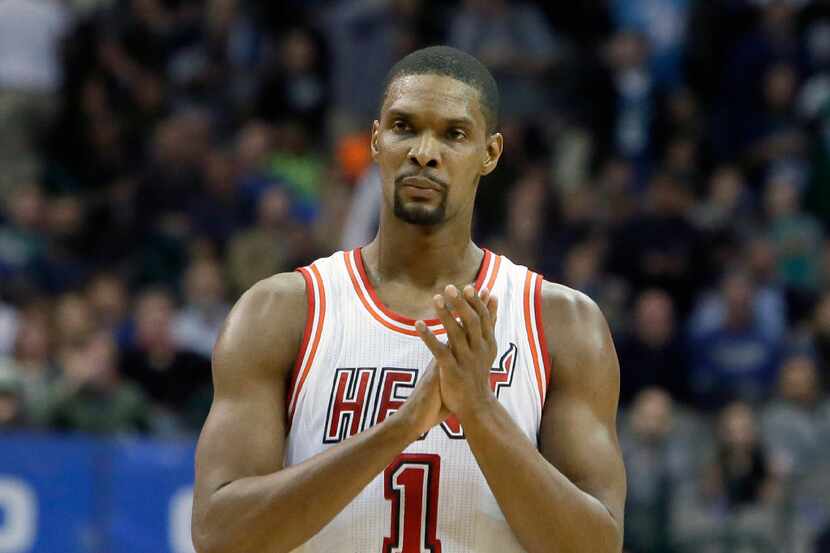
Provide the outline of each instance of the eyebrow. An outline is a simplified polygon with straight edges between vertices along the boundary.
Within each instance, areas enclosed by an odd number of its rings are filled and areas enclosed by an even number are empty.
[[[453,127],[465,127],[470,128],[474,127],[474,121],[468,117],[463,116],[461,117],[454,117],[446,121],[447,125]],[[407,119],[411,119],[415,118],[414,114],[410,112],[396,108],[394,109],[390,109],[387,113],[389,117]]]

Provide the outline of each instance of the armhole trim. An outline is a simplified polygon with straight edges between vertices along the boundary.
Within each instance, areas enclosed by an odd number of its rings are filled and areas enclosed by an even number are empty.
[[[302,342],[295,360],[289,387],[288,404],[288,426],[290,427],[303,386],[308,376],[316,354],[322,331],[325,316],[326,304],[325,291],[322,283],[322,279],[316,266],[311,265],[296,269],[303,276],[306,286],[307,305],[308,305],[306,322]]]
[[[536,322],[539,311],[535,300],[536,296],[537,280],[542,280],[539,276],[528,269],[526,271],[523,296],[523,308],[525,327],[529,346],[531,353],[532,362],[537,389],[540,402],[540,413],[544,406],[547,388],[544,364],[542,360],[542,351],[539,340],[539,334]]]
[[[543,301],[541,291],[543,280],[542,275],[537,274],[534,294],[536,331],[538,342],[540,346],[545,378],[545,393],[546,395],[551,382],[552,361],[549,352],[545,333],[543,313],[542,309],[543,305]]]

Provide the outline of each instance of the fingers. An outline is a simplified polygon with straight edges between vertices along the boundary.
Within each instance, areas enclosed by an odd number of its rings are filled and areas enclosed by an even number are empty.
[[[434,297],[434,304],[437,317],[442,323],[447,333],[448,339],[448,347],[454,354],[463,355],[469,351],[469,345],[465,331],[449,310],[451,305],[447,303],[446,296],[449,296],[449,286],[444,295],[438,294]]]
[[[434,360],[440,365],[447,366],[448,363],[454,363],[454,358],[451,350],[449,346],[441,342],[437,338],[424,322],[419,320],[415,326],[419,336],[433,355]],[[430,366],[435,365],[431,361]]]
[[[492,320],[491,314],[487,306],[489,298],[489,290],[482,288],[477,295],[472,287],[468,287],[473,291],[468,295],[465,287],[465,296],[470,304],[476,312],[481,322],[481,334],[485,341],[490,342],[494,340],[494,326]]]
[[[474,349],[478,347],[482,339],[482,321],[478,313],[470,302],[476,301],[476,296],[475,289],[469,285],[464,288],[463,293],[450,284],[445,290],[445,297],[453,312],[457,313],[462,322],[462,327],[466,336],[469,346]]]
[[[495,326],[497,321],[498,309],[498,300],[496,296],[489,296],[487,303],[487,308],[490,313],[493,329]]]

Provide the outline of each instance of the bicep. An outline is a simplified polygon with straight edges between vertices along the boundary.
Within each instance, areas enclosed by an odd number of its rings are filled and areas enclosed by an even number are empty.
[[[625,496],[625,472],[613,422],[603,417],[587,402],[578,397],[552,393],[543,417],[540,435],[540,449],[543,456],[579,488],[600,501],[618,522],[622,521]]]
[[[582,490],[602,502],[618,522],[622,522],[626,490],[625,471],[616,431],[616,417],[619,393],[619,363],[607,323],[595,304],[580,295],[564,305],[554,306],[558,314],[567,313],[564,318],[546,317],[546,327],[557,339],[553,360],[555,369],[541,422],[540,435],[540,450],[545,458]]]
[[[209,495],[225,484],[239,478],[267,474],[282,468],[285,428],[284,383],[271,381],[244,387],[233,392],[222,390],[218,385],[211,409],[199,439],[196,456],[196,468],[197,496],[205,494]]]
[[[218,489],[228,483],[241,478],[268,474],[282,469],[286,427],[285,400],[288,374],[293,363],[304,322],[284,314],[301,312],[304,299],[302,279],[296,275],[288,275],[277,281],[276,290],[264,286],[246,293],[230,314],[215,347],[213,358],[214,399],[198,443],[196,454],[195,504],[197,508]]]

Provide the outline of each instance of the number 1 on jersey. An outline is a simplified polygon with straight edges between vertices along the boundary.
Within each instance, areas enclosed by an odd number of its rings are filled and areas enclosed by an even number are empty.
[[[400,454],[384,471],[384,494],[386,499],[391,502],[391,524],[390,535],[384,538],[383,553],[441,553],[441,541],[436,537],[440,465],[440,456],[435,454]]]

